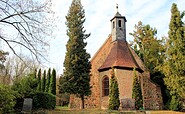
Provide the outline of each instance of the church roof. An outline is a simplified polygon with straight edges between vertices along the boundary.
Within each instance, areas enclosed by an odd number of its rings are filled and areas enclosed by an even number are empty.
[[[135,69],[140,70],[142,71],[140,67],[139,67],[132,54],[130,50],[129,51],[128,43],[124,41],[118,40],[116,41],[111,43],[111,49],[106,59],[105,58],[105,62],[102,65],[98,70],[101,71],[108,69],[110,69],[112,67],[117,67],[121,68],[130,69],[137,68]]]
[[[119,12],[117,12],[114,17],[109,21],[111,21],[115,18],[124,18],[125,22],[127,21],[124,15],[123,17]]]

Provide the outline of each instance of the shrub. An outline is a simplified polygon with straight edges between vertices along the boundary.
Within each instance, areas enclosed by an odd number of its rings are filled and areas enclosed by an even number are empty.
[[[142,94],[141,88],[141,84],[139,78],[136,74],[135,67],[134,69],[134,78],[132,92],[132,98],[135,99],[135,107],[138,111],[138,109],[142,109],[143,105]]]
[[[14,107],[14,109],[17,111],[15,112],[20,112],[22,110],[24,98],[30,96],[31,93],[35,93],[33,92],[36,91],[38,82],[37,78],[36,80],[34,74],[28,74],[28,76],[17,77],[14,81],[13,86],[12,84],[12,88],[15,92],[16,90],[19,95],[20,96],[16,96],[16,103]]]
[[[6,85],[4,85],[0,84],[0,113],[12,113],[13,112],[13,108],[16,102],[15,100],[16,98],[16,92],[12,90],[10,86]]]
[[[172,110],[177,111],[178,109],[179,111],[181,106],[179,98],[177,96],[173,95],[171,98],[169,105],[169,109]]]
[[[36,92],[31,95],[31,96],[33,99],[33,109],[37,110],[38,109],[54,109],[56,104],[56,97],[52,94],[44,92]]]
[[[119,94],[119,90],[117,80],[114,73],[114,69],[112,67],[112,72],[111,76],[112,74],[110,82],[111,83],[110,87],[110,91],[109,96],[110,97],[109,102],[109,109],[114,110],[118,110],[120,105]]]
[[[12,89],[16,91],[20,94],[20,98],[23,98],[28,96],[32,93],[33,93],[37,90],[38,80],[34,78],[34,75],[32,74],[27,75],[29,76],[23,76],[15,79],[14,83],[13,84]]]

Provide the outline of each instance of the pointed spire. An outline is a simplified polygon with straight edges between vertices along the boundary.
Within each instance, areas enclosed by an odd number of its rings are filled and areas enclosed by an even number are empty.
[[[118,13],[118,4],[116,4],[116,9]]]
[[[118,11],[118,4],[116,4],[116,12],[115,16],[121,16],[121,15]]]

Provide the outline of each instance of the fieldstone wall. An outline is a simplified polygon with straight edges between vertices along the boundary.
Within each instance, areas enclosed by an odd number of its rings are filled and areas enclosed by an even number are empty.
[[[142,88],[143,98],[143,104],[145,109],[152,109],[156,110],[163,109],[163,103],[162,98],[161,91],[160,87],[151,81],[146,75],[149,75],[149,71],[148,73],[144,73],[142,78],[142,82],[143,90]]]

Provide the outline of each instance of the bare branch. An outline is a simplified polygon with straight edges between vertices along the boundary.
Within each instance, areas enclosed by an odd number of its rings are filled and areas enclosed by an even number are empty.
[[[53,29],[53,23],[52,21],[47,19],[48,14],[53,13],[50,9],[50,0],[45,2],[41,2],[36,0],[18,0],[14,1],[10,0],[0,0],[0,9],[1,13],[0,18],[0,29],[7,30],[4,28],[9,27],[12,29],[16,30],[12,32],[16,33],[20,41],[16,40],[13,40],[10,36],[10,38],[2,36],[1,35],[0,39],[3,39],[11,50],[16,56],[16,50],[14,50],[10,44],[14,43],[19,45],[30,51],[30,53],[34,55],[38,62],[39,61],[41,57],[42,59],[46,60],[45,55],[44,57],[43,52],[46,52],[45,46],[49,46],[45,36],[49,36]]]

